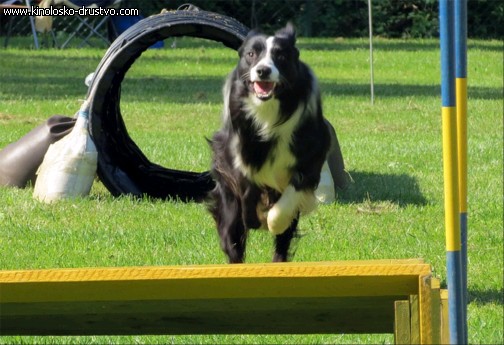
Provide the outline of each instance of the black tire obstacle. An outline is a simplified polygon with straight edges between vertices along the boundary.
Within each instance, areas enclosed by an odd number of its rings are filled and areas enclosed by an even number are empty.
[[[129,136],[120,111],[120,96],[121,84],[126,73],[138,57],[153,44],[168,37],[188,36],[207,39],[219,42],[232,49],[238,49],[247,34],[249,29],[235,19],[214,13],[192,8],[188,10],[169,11],[149,17],[139,22],[124,32],[114,41],[97,67],[86,98],[90,103],[90,132],[98,151],[98,176],[111,193],[115,196],[126,194],[137,196],[148,196],[156,198],[174,198],[186,201],[192,200],[201,201],[213,187],[214,183],[208,171],[199,173],[169,169],[151,162]]]

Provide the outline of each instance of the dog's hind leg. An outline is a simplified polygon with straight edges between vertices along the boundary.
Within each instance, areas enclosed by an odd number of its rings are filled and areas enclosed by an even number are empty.
[[[230,226],[226,231],[223,237],[221,235],[221,242],[223,249],[227,255],[230,263],[242,263],[244,262],[246,246],[246,240],[248,231],[244,227],[241,219],[236,221],[236,226]]]
[[[216,218],[218,231],[221,242],[221,247],[228,257],[229,263],[243,263],[245,255],[247,234],[248,232],[244,225],[242,218],[242,214],[240,202],[236,199],[223,197],[220,201],[219,210],[219,214]]]
[[[275,237],[275,250],[273,258],[273,262],[287,262],[291,256],[291,254],[289,250],[292,240],[296,234],[297,230],[297,227],[299,219],[299,214],[292,222],[285,232]]]
[[[241,203],[242,211],[242,215],[245,226],[249,229],[257,229],[261,227],[261,222],[258,217],[257,210],[257,206],[261,200],[261,190],[254,184],[248,183],[248,185],[244,187],[244,194]]]

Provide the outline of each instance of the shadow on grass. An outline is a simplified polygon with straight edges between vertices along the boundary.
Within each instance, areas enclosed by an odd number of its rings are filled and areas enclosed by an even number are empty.
[[[182,77],[153,76],[149,77],[126,77],[122,84],[122,101],[158,102],[165,103],[192,104],[201,102],[218,104],[222,102],[222,94],[221,90],[225,79],[225,74],[221,77],[189,75]],[[15,99],[40,100],[56,100],[68,98],[83,98],[87,92],[87,88],[84,84],[85,72],[82,78],[67,76],[55,72],[41,76],[32,75],[4,76],[0,85],[0,93],[4,99],[11,100]],[[374,89],[377,98],[418,97],[440,97],[440,87],[436,85],[390,84],[376,83]],[[342,83],[322,81],[321,85],[322,95],[328,95],[358,97],[369,97],[369,84]],[[502,99],[502,91],[497,88],[477,87],[469,87],[468,94],[470,99],[478,99],[493,100]]]
[[[468,303],[474,303],[480,305],[493,304],[504,305],[504,290],[468,290]]]
[[[410,40],[387,40],[373,39],[373,49],[376,51],[411,51],[415,52],[422,51],[439,51],[440,49],[439,41],[433,39],[428,41]],[[338,38],[336,39],[325,39],[318,41],[302,41],[298,43],[299,48],[310,50],[328,50],[341,51],[364,50],[369,50],[369,43],[367,39],[359,40],[361,41],[342,39]],[[493,44],[489,42],[479,41],[468,41],[468,49],[501,52],[502,50],[502,45]]]
[[[7,100],[55,100],[69,98],[83,98],[87,91],[84,81],[86,75],[93,71],[99,60],[95,57],[59,57],[39,51],[30,59],[24,54],[8,51],[2,57],[2,65],[0,72],[4,75],[0,84],[0,97]],[[137,76],[127,74],[123,84],[123,99],[129,101],[159,102],[189,104],[204,102],[222,103],[221,91],[226,75],[218,76],[200,76],[196,68],[189,76],[156,75],[156,68],[151,76]],[[409,97],[413,96],[424,97],[440,97],[440,86],[435,84],[431,85],[375,83],[376,98]],[[369,83],[341,83],[336,80],[325,81],[321,79],[321,87],[323,95],[351,96],[368,98],[369,92]],[[484,99],[493,100],[502,99],[502,90],[498,88],[480,87],[469,87],[468,92],[469,99]],[[160,56],[155,53],[141,57],[135,64],[159,64],[161,69],[169,68],[180,57]],[[223,64],[233,66],[234,57],[224,57],[188,56],[183,59],[189,64],[197,66],[203,62],[211,64]],[[410,45],[422,47],[430,43],[414,43]],[[389,45],[397,45],[394,41]],[[349,43],[354,47],[356,43]]]
[[[369,50],[369,43],[367,39],[364,39],[359,41],[336,38],[332,40],[331,39],[316,41],[307,41],[298,43],[299,49],[314,50],[332,50],[336,51]],[[439,44],[434,41],[428,43],[422,42],[416,42],[400,40],[385,42],[377,40],[374,40],[373,45],[373,50],[392,51],[429,51],[439,49]]]
[[[412,97],[410,96],[421,97],[440,97],[441,91],[439,85],[396,84],[390,84],[374,83],[375,98]],[[357,97],[361,96],[368,97],[370,90],[369,84],[352,84],[321,81],[321,89],[323,94],[332,94],[338,96],[352,96]],[[469,99],[476,99],[495,100],[502,99],[502,90],[497,88],[481,87],[473,87],[469,86],[468,91],[468,95]]]
[[[379,202],[388,201],[403,207],[410,205],[426,205],[427,201],[421,192],[416,178],[410,176],[406,174],[382,174],[369,172],[353,171],[349,171],[354,182],[349,185],[344,191],[338,191],[338,201],[342,203],[362,203],[368,201]]]
[[[217,104],[222,103],[222,88],[225,77],[200,77],[194,75],[185,77],[170,77],[126,78],[122,86],[122,101],[148,101],[153,100],[170,103],[189,103],[208,102]],[[436,85],[392,84],[378,84],[374,86],[376,98],[423,97],[440,97],[440,86]],[[348,96],[353,97],[369,97],[369,84],[353,84],[321,81],[322,95]],[[502,98],[502,91],[496,88],[470,87],[468,92],[471,99],[479,99],[496,100]]]
[[[297,45],[302,49],[325,50],[344,50],[369,49],[369,43],[367,37],[360,40],[353,38],[318,38],[301,38]],[[418,39],[386,39],[375,37],[373,40],[374,49],[386,51],[435,51],[440,49],[439,40],[435,38],[422,40]],[[224,46],[221,43],[210,40],[191,37],[171,37],[164,40],[165,47],[171,47],[175,41],[177,48],[219,48]],[[469,39],[467,45],[470,50],[478,49],[476,50],[502,52],[502,43],[496,40],[491,41],[476,39]],[[33,44],[33,38],[29,35],[12,37],[9,41],[9,48],[25,49],[30,50],[34,49]],[[42,39],[39,43],[43,49],[47,49],[50,45]],[[4,49],[4,35],[0,35],[0,51]],[[64,37],[60,37],[57,42],[62,43]],[[102,47],[101,42],[97,46]],[[273,32],[266,32],[267,35]]]

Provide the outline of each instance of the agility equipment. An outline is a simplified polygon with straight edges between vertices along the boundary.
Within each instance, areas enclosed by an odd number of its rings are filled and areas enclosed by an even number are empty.
[[[462,297],[464,343],[468,343],[467,308],[468,300],[467,277],[467,267],[468,263],[467,250],[467,0],[457,0],[455,7],[455,50],[456,70],[455,74],[456,80],[456,97],[457,119],[457,143],[458,165],[459,208],[460,216],[461,246]]]
[[[87,97],[90,102],[90,131],[98,150],[98,174],[100,179],[113,195],[129,194],[137,196],[147,195],[158,198],[178,198],[182,200],[202,200],[214,186],[213,180],[208,172],[197,173],[167,169],[149,161],[129,136],[120,112],[120,86],[126,72],[143,51],[158,41],[170,37],[187,36],[204,38],[220,42],[233,49],[238,48],[249,30],[235,19],[209,12],[197,10],[177,10],[163,13],[146,18],[128,29],[115,40],[96,69]]]
[[[468,342],[467,327],[467,200],[467,120],[467,73],[466,69],[467,5],[466,0],[441,0],[439,4],[440,21],[441,81],[443,144],[443,157],[445,208],[447,282],[450,293],[449,300],[450,342],[459,344]],[[464,232],[460,231],[463,223]]]
[[[36,173],[50,145],[64,137],[71,132],[76,120],[67,116],[55,115],[33,129],[23,137],[0,150],[0,186],[12,186],[22,188],[30,184],[34,186],[36,178]]]
[[[97,153],[96,148],[88,132],[88,102],[84,101],[78,113],[76,122],[71,132],[66,136],[49,147],[43,161],[38,170],[33,195],[38,200],[49,203],[62,199],[80,197],[88,195],[95,177],[97,168]]]
[[[325,123],[329,131],[330,137],[330,145],[326,160],[322,168],[321,173],[320,181],[315,193],[317,200],[321,203],[329,204],[335,201],[337,188],[344,190],[351,181],[351,176],[345,169],[344,163],[338,139],[334,127],[326,118]]]
[[[378,260],[364,261],[187,266],[177,266],[13,271],[0,271],[0,306],[2,310],[0,317],[0,332],[4,335],[14,334],[18,335],[153,334],[299,334],[322,333],[396,333],[396,343],[440,343],[446,335],[442,328],[442,303],[438,281],[432,277],[429,265],[420,260]]]
[[[374,92],[374,64],[373,49],[373,45],[372,12],[372,0],[368,0],[368,17],[369,39],[369,49],[370,57],[369,55],[370,63],[370,97],[371,103],[373,106],[375,97]]]

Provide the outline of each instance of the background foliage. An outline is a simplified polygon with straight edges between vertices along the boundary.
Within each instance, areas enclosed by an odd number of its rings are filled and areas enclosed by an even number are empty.
[[[246,0],[161,0],[143,1],[140,6],[138,0],[126,0],[125,6],[138,7],[147,15],[159,12],[162,8],[175,9],[185,3],[189,2],[203,9],[229,15],[251,27],[261,26],[266,29],[277,28],[289,20],[294,22],[302,35],[318,37],[363,37],[368,35],[368,5],[366,0],[278,0],[268,1]],[[373,30],[376,35],[391,38],[429,38],[438,36],[438,0],[374,0],[372,4],[373,22]],[[475,38],[504,38],[504,2],[492,0],[468,0],[468,36]]]
[[[158,13],[164,8],[171,10],[176,9],[185,4],[191,3],[205,10],[221,13],[235,18],[251,28],[259,27],[267,31],[275,30],[290,20],[296,25],[299,35],[307,37],[366,37],[368,33],[368,0],[270,0],[266,1],[252,0],[152,0],[148,1],[132,0],[123,0],[123,7],[136,8],[140,9],[143,17]],[[438,0],[373,0],[372,4],[373,22],[373,31],[375,35],[387,38],[429,38],[438,37]],[[504,37],[504,2],[493,0],[468,0],[468,34],[469,38],[498,39]],[[31,35],[28,18],[20,18],[24,25],[18,25],[14,32],[23,35]],[[0,35],[5,35],[9,21],[8,17],[0,16]],[[61,17],[57,22],[67,19],[67,23],[71,17]]]

